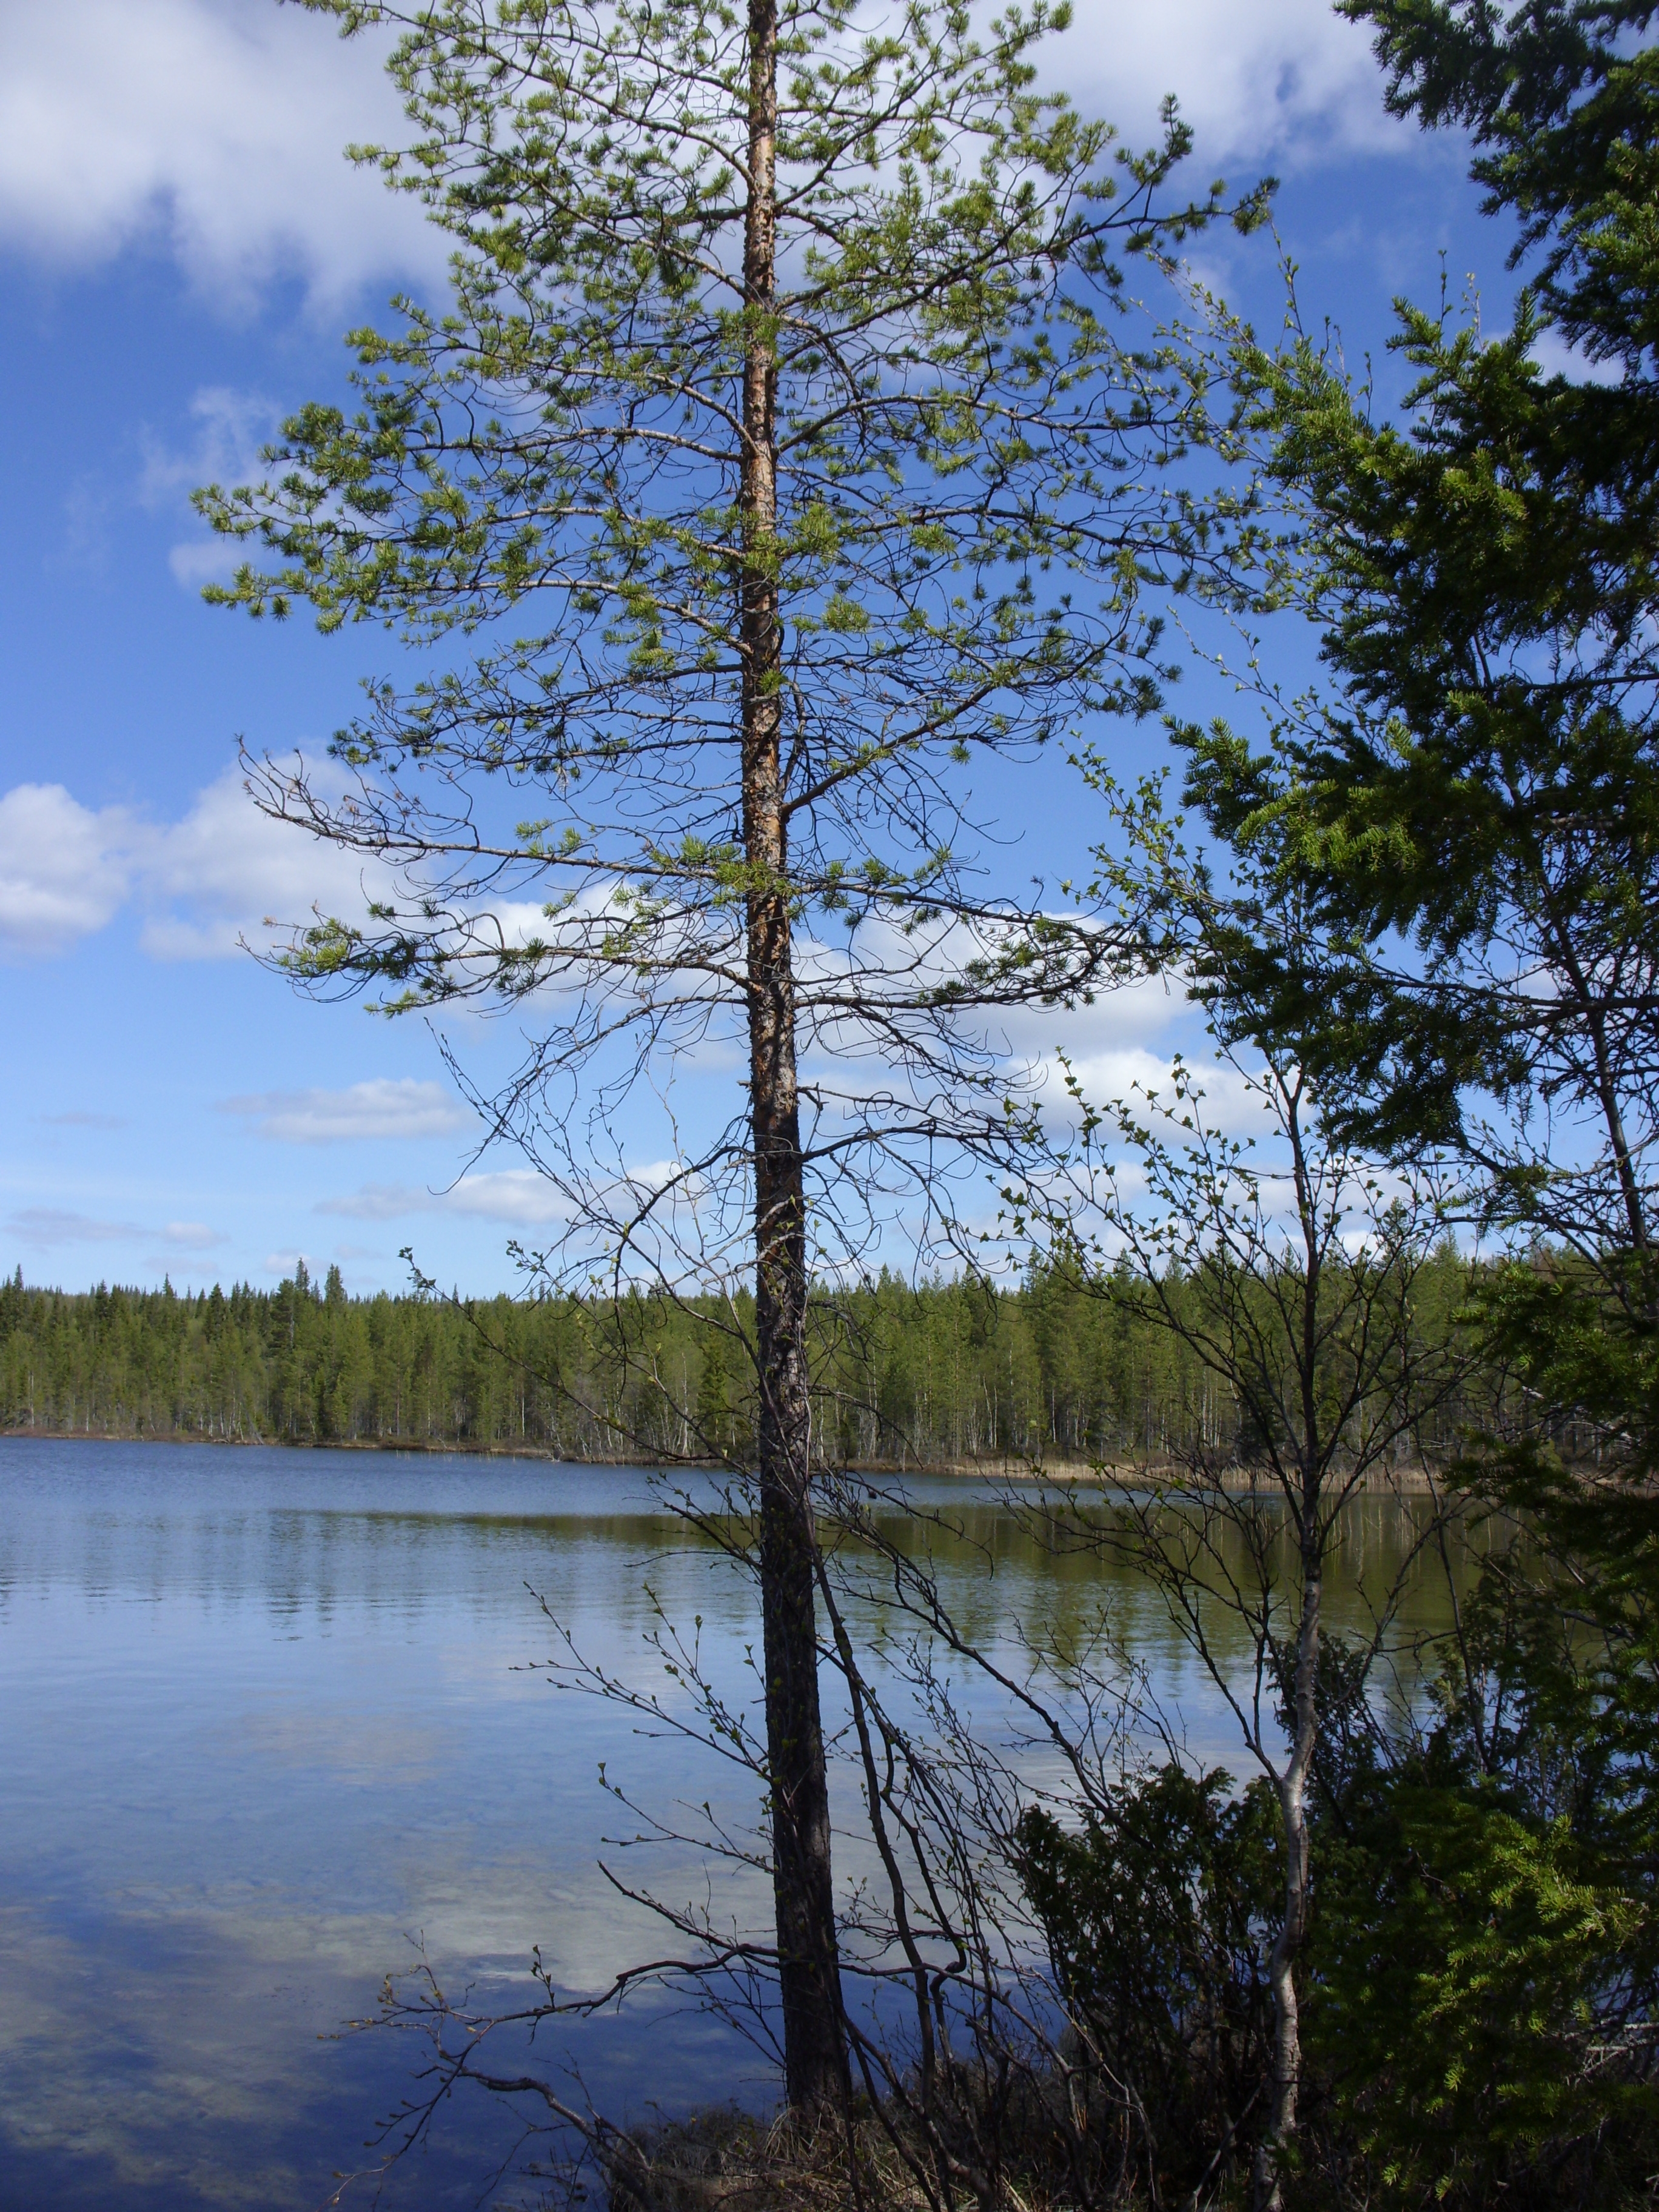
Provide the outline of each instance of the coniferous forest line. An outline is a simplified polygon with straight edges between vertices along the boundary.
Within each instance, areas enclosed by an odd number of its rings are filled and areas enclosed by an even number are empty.
[[[737,1334],[753,1324],[743,1304],[720,1316],[706,1302],[641,1299],[621,1309],[588,1300],[347,1294],[336,1267],[318,1285],[304,1266],[270,1291],[244,1284],[193,1292],[101,1285],[84,1293],[26,1285],[20,1268],[0,1286],[0,1427],[7,1431],[204,1441],[523,1451],[579,1461],[747,1459],[753,1445],[752,1369]],[[1091,1288],[1036,1270],[1016,1289],[943,1279],[914,1286],[890,1274],[815,1302],[815,1433],[826,1458],[839,1463],[950,1468],[981,1462],[1155,1462],[1196,1447],[1244,1464],[1254,1455],[1235,1392],[1191,1350],[1115,1295],[1109,1278]],[[1425,1328],[1449,1338],[1470,1285],[1468,1267],[1448,1249],[1422,1285]],[[1450,1455],[1462,1425],[1488,1410],[1495,1374],[1476,1403],[1470,1393],[1426,1417],[1419,1447],[1432,1462]]]

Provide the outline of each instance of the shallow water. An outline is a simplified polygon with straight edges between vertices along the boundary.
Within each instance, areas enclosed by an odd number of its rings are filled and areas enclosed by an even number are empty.
[[[641,1644],[659,1606],[678,1620],[699,1614],[710,1667],[735,1686],[755,1630],[749,1589],[717,1554],[690,1545],[641,1472],[445,1457],[9,1440],[0,1439],[0,2199],[4,2212],[246,2206],[308,2212],[331,2200],[337,2175],[372,2165],[372,2124],[407,2090],[418,2056],[407,2039],[336,2033],[373,2006],[382,1974],[410,1960],[416,1940],[451,1988],[467,1983],[493,2008],[522,1997],[532,1943],[564,1991],[591,1990],[660,1939],[604,1876],[620,1814],[599,1786],[599,1763],[653,1806],[706,1798],[738,1820],[750,1808],[706,1757],[526,1671],[554,1649],[539,1595],[591,1657],[641,1682],[663,1680]],[[659,2002],[572,2027],[544,2057],[577,2063],[595,2102],[615,2112],[771,2094],[761,2060],[708,2021]],[[987,1490],[942,1481],[912,1489],[961,1521],[964,1540],[940,1546],[940,1571],[966,1624],[993,1644],[1044,1620],[1081,1620],[1108,1587],[1097,1565],[1036,1553]],[[1237,1740],[1224,1710],[1144,1587],[1110,1584],[1114,1615],[1197,1756],[1236,1761]],[[424,2151],[392,2171],[386,2206],[470,2206],[514,2139],[510,2120],[484,2096],[448,2110]],[[1359,1569],[1399,1557],[1407,1534],[1400,1507],[1370,1499],[1356,1510],[1331,1608],[1360,1618]],[[654,1854],[650,1879],[688,1895],[701,1871],[684,1850]],[[1408,1611],[1431,1626],[1438,1603],[1428,1574]]]

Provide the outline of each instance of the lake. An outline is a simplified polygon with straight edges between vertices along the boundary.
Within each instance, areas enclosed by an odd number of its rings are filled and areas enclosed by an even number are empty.
[[[740,1688],[745,1645],[758,1635],[748,1586],[719,1554],[692,1545],[643,1472],[495,1460],[4,1438],[0,1443],[0,2198],[3,2212],[254,2207],[318,2212],[345,2173],[371,2167],[373,2124],[408,2089],[417,2053],[407,2038],[337,2032],[373,2008],[382,1975],[424,1951],[445,1981],[496,2010],[525,1998],[532,1944],[563,1991],[592,1991],[661,1938],[605,1877],[620,1815],[599,1784],[599,1762],[647,1806],[703,1801],[739,1820],[750,1809],[706,1754],[638,1730],[611,1705],[557,1691],[534,1668],[555,1646],[538,1594],[591,1658],[641,1684],[663,1681],[642,1644],[659,1606],[679,1620],[700,1614],[710,1667]],[[597,2105],[617,2114],[773,2094],[760,2059],[707,2017],[658,1998],[542,2040],[544,2064],[575,2066]],[[988,1487],[943,1480],[911,1485],[919,1498],[960,1514],[973,1540],[940,1553],[953,1604],[990,1643],[1101,1597],[1099,1569],[1035,1555]],[[471,2206],[516,2138],[511,2118],[481,2094],[448,2108],[423,2150],[393,2169],[380,2201],[387,2206]],[[1236,1764],[1238,1746],[1224,1709],[1144,1587],[1109,1587],[1114,1615],[1197,1757]],[[1391,1500],[1355,1507],[1350,1564],[1398,1554],[1405,1520]],[[684,1896],[701,1872],[682,1847],[652,1856],[649,1879]],[[1413,1600],[1413,1618],[1432,1626],[1438,1603],[1431,1574]],[[1332,1611],[1356,1608],[1352,1574],[1332,1577]]]

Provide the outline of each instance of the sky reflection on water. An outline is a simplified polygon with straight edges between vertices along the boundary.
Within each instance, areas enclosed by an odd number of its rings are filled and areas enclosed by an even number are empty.
[[[598,1863],[619,1818],[596,1782],[601,1759],[648,1802],[702,1799],[733,1784],[677,1741],[642,1738],[602,1704],[557,1695],[528,1667],[553,1648],[536,1591],[592,1657],[642,1680],[661,1677],[641,1651],[656,1595],[678,1618],[699,1613],[714,1667],[736,1682],[753,1629],[747,1589],[719,1555],[691,1547],[639,1472],[463,1459],[0,1439],[0,2212],[248,2206],[314,2212],[410,2077],[411,2045],[386,2035],[334,2039],[419,1939],[441,1974],[496,2005],[522,2000],[532,1943],[565,1990],[594,1990],[648,1945],[653,1924],[607,1883]],[[769,2094],[757,2058],[696,2014],[645,2007],[571,2029],[568,2047],[597,2100],[612,2111]],[[951,1595],[978,1635],[1099,1601],[1099,1571],[1037,1560],[987,1497],[959,1485],[921,1485],[928,1498],[965,1512],[975,1541],[945,1557]],[[480,2096],[392,2179],[387,2207],[471,2205],[513,2124]],[[1236,1757],[1229,1722],[1146,1590],[1113,1589],[1118,1618],[1200,1757]],[[689,1854],[656,1851],[649,1877],[665,1893],[690,1895],[702,1871]],[[1354,1535],[1385,1555],[1398,1547],[1397,1517],[1376,1500]]]

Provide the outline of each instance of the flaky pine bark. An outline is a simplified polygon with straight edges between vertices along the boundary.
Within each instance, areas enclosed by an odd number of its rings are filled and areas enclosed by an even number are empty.
[[[775,0],[753,0],[750,11],[750,169],[744,231],[745,350],[743,384],[741,629],[742,799],[747,872],[746,950],[750,1102],[755,1170],[761,1584],[775,1894],[788,2103],[799,2111],[820,2107],[848,2092],[832,1881],[828,1789],[818,1692],[814,1527],[809,1472],[809,1401],[805,1340],[807,1285],[804,1176],[798,1089],[787,842],[781,758],[782,642],[776,562],[776,373],[774,326],[777,21]]]

